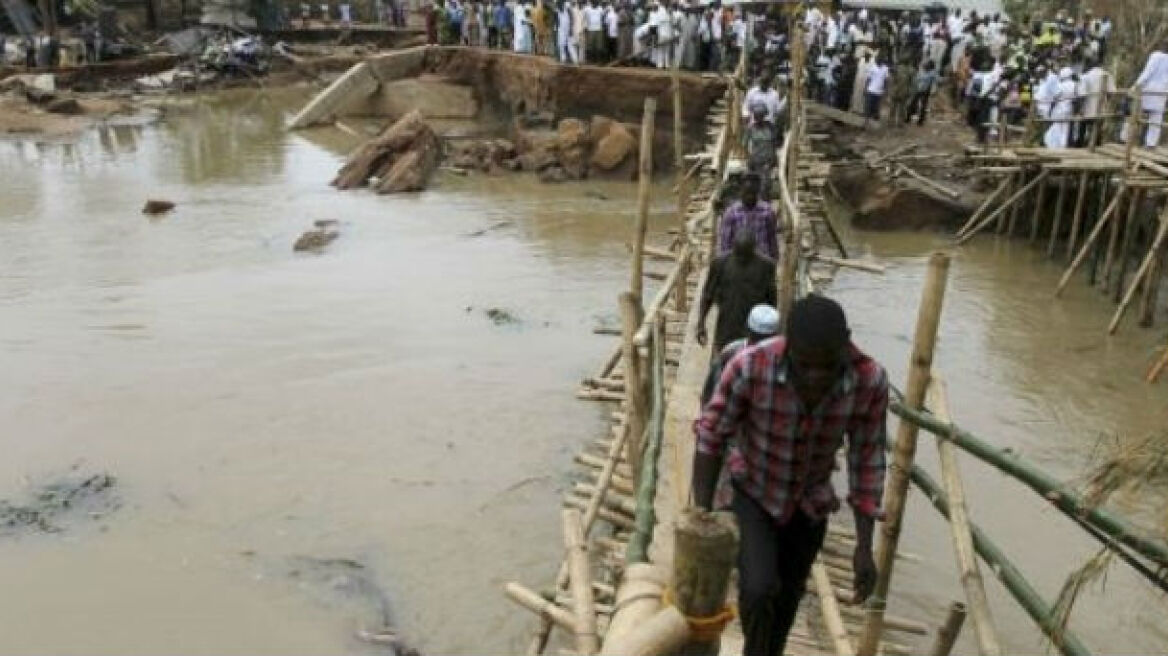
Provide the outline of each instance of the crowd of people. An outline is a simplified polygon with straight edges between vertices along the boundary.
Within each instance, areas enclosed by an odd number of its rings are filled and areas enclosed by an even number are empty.
[[[744,11],[723,7],[716,1],[704,6],[666,0],[634,3],[627,0],[568,0],[541,2],[522,0],[518,2],[466,0],[435,0],[425,9],[428,38],[431,43],[450,45],[469,45],[512,50],[516,52],[552,56],[565,63],[600,63],[645,64],[663,68],[677,66],[685,70],[708,71],[720,70],[725,62],[733,62],[748,38]]]
[[[1043,130],[1042,141],[1049,148],[1083,147],[1108,138],[1127,140],[1126,130],[1106,131],[1123,121],[1102,122],[1109,115],[1125,116],[1134,110],[1107,65],[1114,25],[1109,16],[1096,16],[1089,10],[1074,18],[1061,10],[1048,18],[1023,16],[1016,21],[1002,14],[982,15],[957,9],[874,17],[864,10],[826,15],[811,7],[804,18],[809,56],[809,93],[814,99],[833,107],[891,123],[924,123],[933,97],[942,81],[947,82],[953,105],[961,109],[965,120],[982,143],[998,138],[1004,126],[1014,126],[1020,131],[1029,120]],[[1149,123],[1143,142],[1148,148],[1158,144],[1164,106],[1164,92],[1168,91],[1168,62],[1161,47],[1151,58],[1135,84],[1145,93],[1141,108]]]
[[[1017,17],[941,8],[922,12],[823,11],[809,2],[799,13],[805,48],[805,93],[817,102],[879,122],[923,125],[943,83],[952,92],[951,101],[982,143],[996,139],[1004,125],[1019,131],[1029,121],[1043,131],[1042,142],[1052,148],[1081,147],[1098,138],[1126,139],[1126,131],[1105,134],[1100,118],[1134,111],[1107,65],[1114,25],[1109,16],[1095,16],[1089,10],[1076,17],[1061,11],[1045,17]],[[749,79],[768,76],[770,86],[783,88],[790,77],[790,21],[777,10],[754,14],[739,5],[692,5],[684,2],[611,0],[517,1],[435,0],[424,10],[431,43],[473,45],[555,57],[565,63],[615,63],[701,71],[728,70],[744,48],[750,54]],[[1137,83],[1149,94],[1140,108],[1148,117],[1145,145],[1157,144],[1165,97],[1154,94],[1168,91],[1168,58],[1159,63],[1155,56]],[[768,111],[768,118],[779,127],[781,118]],[[743,112],[752,120],[750,105]]]

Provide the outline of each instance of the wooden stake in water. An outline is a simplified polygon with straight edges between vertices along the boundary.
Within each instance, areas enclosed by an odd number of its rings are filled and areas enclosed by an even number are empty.
[[[630,289],[639,303],[643,295],[643,268],[644,246],[647,227],[652,167],[652,149],[656,100],[650,97],[645,99],[641,131],[638,174],[638,190],[637,211],[633,239],[633,260]]]
[[[918,429],[912,422],[900,421],[894,452],[895,465],[891,467],[884,502],[886,516],[876,557],[878,575],[873,595],[873,602],[866,619],[857,649],[858,656],[875,656],[883,630],[884,603],[888,596],[892,571],[903,520],[909,482],[909,474],[915,458]],[[931,374],[931,368],[950,265],[950,256],[938,251],[931,256],[917,320],[904,401],[908,407],[918,410],[924,406],[925,397]]]

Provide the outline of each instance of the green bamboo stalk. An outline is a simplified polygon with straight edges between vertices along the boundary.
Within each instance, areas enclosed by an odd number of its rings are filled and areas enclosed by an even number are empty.
[[[991,445],[963,429],[940,421],[928,414],[915,411],[895,399],[890,405],[890,411],[941,438],[948,440],[965,451],[1023,483],[1045,498],[1070,518],[1084,521],[1112,539],[1129,547],[1162,568],[1168,568],[1168,545],[1162,540],[1146,536],[1122,516],[1102,508],[1090,508],[1079,494],[1065,488],[1063,483],[1017,455]]]
[[[664,345],[665,339],[662,321],[659,317],[654,324],[652,345],[651,380],[652,389],[651,412],[644,440],[646,447],[641,461],[642,467],[637,490],[634,529],[626,548],[626,563],[631,564],[648,562],[648,551],[656,522],[654,506],[658,475],[658,460],[663,439],[665,412],[664,379]]]
[[[1003,551],[975,524],[971,522],[970,529],[975,549],[1010,593],[1065,656],[1090,656],[1090,652],[1074,633],[1060,626],[1054,615],[1051,605],[1045,601]],[[917,465],[913,465],[910,471],[910,478],[922,491],[940,513],[949,519],[948,499],[935,481]],[[926,431],[930,428],[921,425]]]

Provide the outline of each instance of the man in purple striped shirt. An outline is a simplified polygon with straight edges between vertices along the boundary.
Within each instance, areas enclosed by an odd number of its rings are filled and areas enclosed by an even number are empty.
[[[744,231],[750,231],[754,234],[756,247],[759,253],[777,262],[779,261],[779,248],[776,216],[769,204],[759,200],[760,183],[756,174],[744,175],[740,200],[732,205],[726,210],[718,227],[717,251],[716,256],[720,257],[732,252],[737,233]]]

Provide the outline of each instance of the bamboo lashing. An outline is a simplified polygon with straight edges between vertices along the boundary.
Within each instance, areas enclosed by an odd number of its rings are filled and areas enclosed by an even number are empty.
[[[857,649],[859,656],[875,656],[882,633],[882,618],[887,597],[906,504],[909,480],[907,475],[915,456],[918,429],[915,424],[903,421],[899,424],[895,449],[895,466],[891,468],[885,496],[885,515],[876,560],[878,574],[873,594],[875,601],[864,625]],[[944,298],[951,257],[938,251],[931,256],[916,325],[905,401],[908,406],[917,409],[923,407],[928,384]]]
[[[963,604],[955,601],[951,604],[944,623],[939,629],[934,644],[928,652],[930,656],[949,656],[959,635],[966,616],[966,610]]]
[[[965,591],[967,603],[974,620],[974,628],[980,654],[984,656],[999,656],[1002,650],[992,618],[988,601],[972,541],[963,485],[954,447],[949,441],[938,438],[937,443],[945,492],[950,506],[950,531],[961,582]],[[950,422],[947,393],[943,382],[935,375],[930,382],[927,406],[940,421]]]

